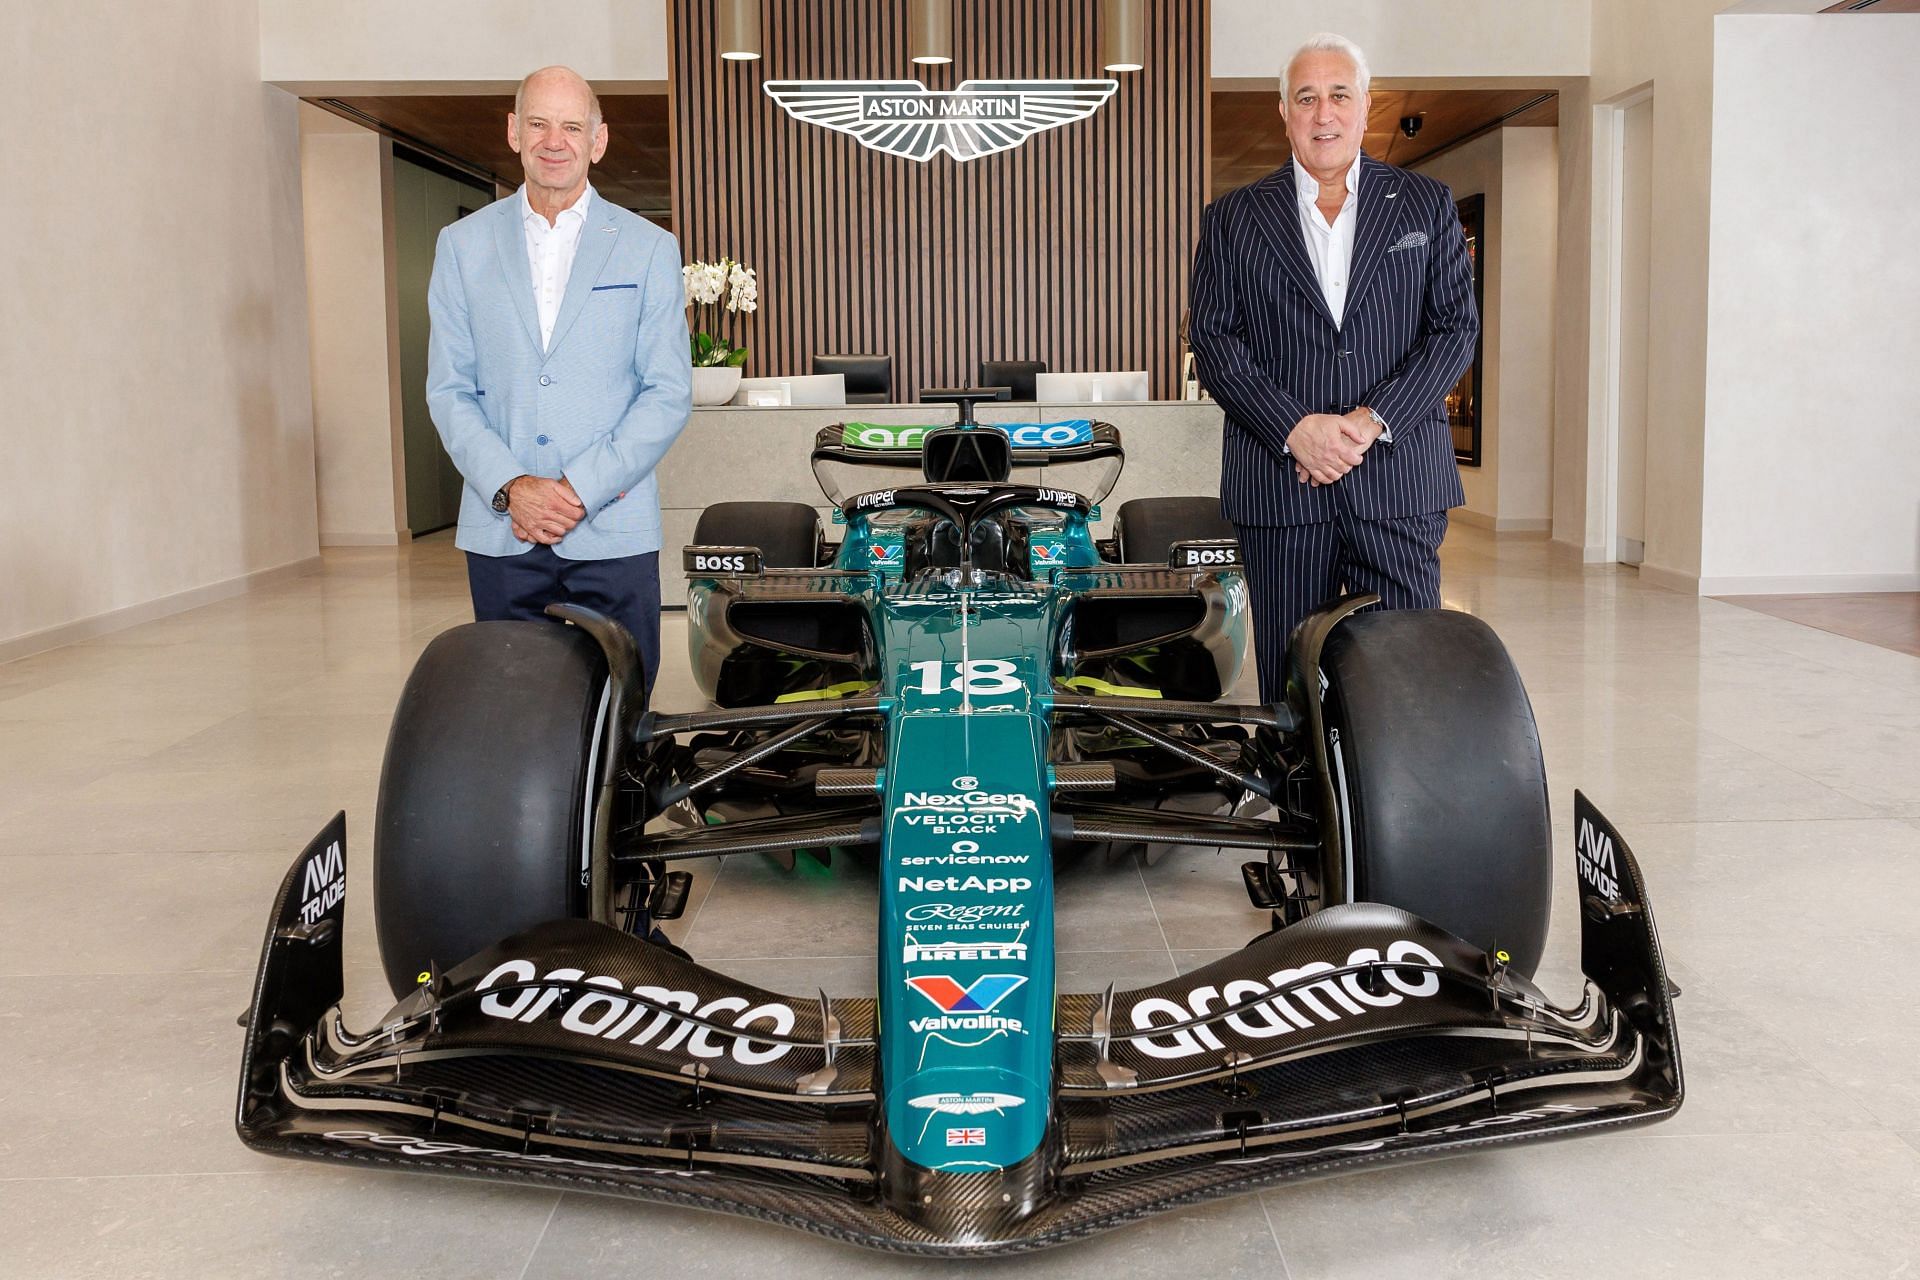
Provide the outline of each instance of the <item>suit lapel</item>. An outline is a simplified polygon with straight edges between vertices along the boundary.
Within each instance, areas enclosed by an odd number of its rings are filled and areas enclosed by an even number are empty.
[[[1253,222],[1270,245],[1295,286],[1309,299],[1314,308],[1330,327],[1338,328],[1326,306],[1325,299],[1306,247],[1297,203],[1294,179],[1295,165],[1290,161],[1261,185],[1266,198],[1252,202]]]
[[[564,340],[606,265],[618,236],[618,226],[609,215],[610,206],[595,193],[589,200],[567,286],[546,353],[549,358]]]
[[[515,309],[536,352],[541,349],[540,331],[533,293],[531,273],[523,223],[525,204],[523,195],[517,194],[495,206],[500,210],[493,226],[495,246],[500,258],[502,274]]]
[[[1356,312],[1407,216],[1399,197],[1401,182],[1400,174],[1390,166],[1369,157],[1363,157],[1359,180],[1360,201],[1345,313],[1349,318]]]

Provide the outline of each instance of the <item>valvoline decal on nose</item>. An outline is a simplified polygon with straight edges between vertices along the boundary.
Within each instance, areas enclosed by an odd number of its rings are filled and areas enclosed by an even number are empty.
[[[1046,721],[1034,708],[1029,690],[1045,686],[1044,675],[1027,668],[1045,648],[1031,640],[1045,620],[1019,611],[970,615],[964,647],[952,619],[930,611],[889,631],[907,642],[889,655],[895,701],[889,740],[881,916],[879,1016],[886,1030],[885,1103],[889,1135],[905,1159],[926,1169],[977,1170],[1013,1166],[1034,1152],[1043,1138],[1050,1109],[1054,994],[1052,871],[1045,771]]]

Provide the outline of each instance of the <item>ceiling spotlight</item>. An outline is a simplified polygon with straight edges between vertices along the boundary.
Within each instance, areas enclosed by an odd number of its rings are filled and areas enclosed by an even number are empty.
[[[1100,35],[1101,39],[1101,60],[1104,70],[1111,72],[1132,72],[1142,70],[1145,64],[1145,0],[1103,0]]]
[[[1419,132],[1423,123],[1424,113],[1402,116],[1399,121],[1399,127],[1404,136],[1410,140],[1415,138]]]
[[[916,64],[929,65],[948,64],[953,61],[952,10],[951,0],[909,0],[908,40],[911,59]]]
[[[761,56],[760,0],[721,0],[718,9],[718,45],[722,59],[736,61],[758,60]]]

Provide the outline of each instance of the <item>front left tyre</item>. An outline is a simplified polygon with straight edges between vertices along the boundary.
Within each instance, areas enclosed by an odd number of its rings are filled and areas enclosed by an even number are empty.
[[[434,639],[415,665],[396,708],[381,776],[374,835],[375,918],[383,967],[396,996],[405,997],[429,968],[443,971],[512,934],[547,920],[585,915],[587,854],[598,751],[608,707],[608,671],[602,649],[583,629],[554,622],[492,621],[455,626]]]

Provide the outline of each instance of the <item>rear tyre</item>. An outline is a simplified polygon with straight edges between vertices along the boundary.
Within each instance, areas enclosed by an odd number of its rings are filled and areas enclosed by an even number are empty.
[[[693,546],[752,546],[760,549],[764,566],[772,568],[807,568],[819,564],[821,533],[818,515],[813,508],[800,502],[721,502],[705,508],[694,531]]]
[[[1130,500],[1119,507],[1114,524],[1114,537],[1120,563],[1166,565],[1173,542],[1197,539],[1234,539],[1236,535],[1233,525],[1222,516],[1219,499],[1212,497],[1173,497]]]
[[[1334,628],[1321,654],[1329,767],[1350,829],[1353,897],[1406,909],[1491,953],[1505,949],[1513,969],[1531,976],[1544,951],[1550,908],[1552,842],[1545,773],[1535,721],[1520,678],[1498,637],[1478,618],[1451,610],[1361,612]]]
[[[585,859],[598,751],[607,711],[607,667],[601,648],[583,629],[551,622],[495,621],[460,625],[436,637],[415,665],[396,708],[381,777],[374,838],[375,919],[383,966],[396,996],[405,996],[429,967],[445,970],[510,935],[550,919],[586,914]]]

